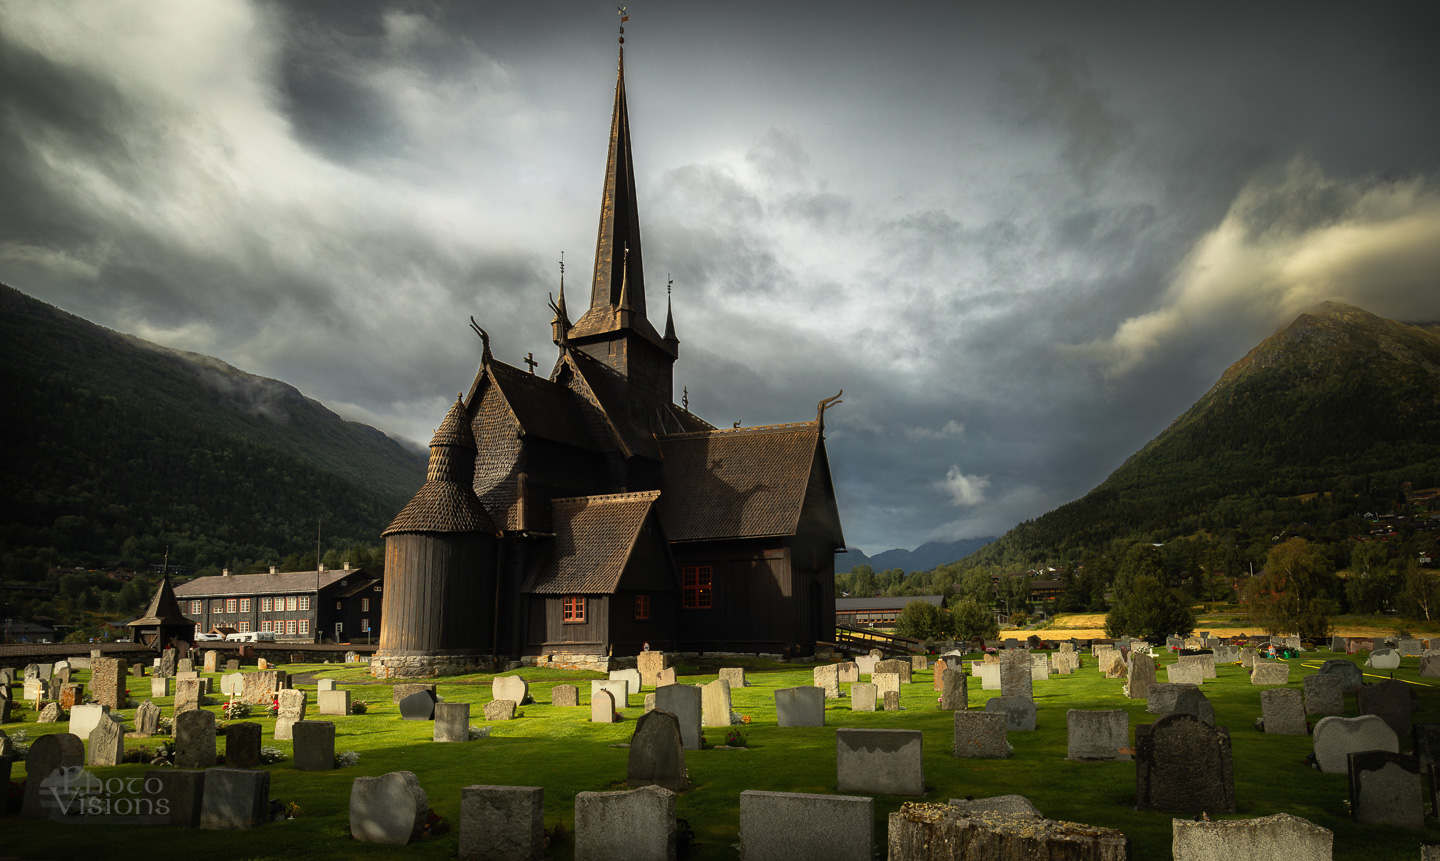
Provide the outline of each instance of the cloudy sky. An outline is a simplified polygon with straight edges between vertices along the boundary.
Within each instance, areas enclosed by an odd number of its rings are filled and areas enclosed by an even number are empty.
[[[629,2],[626,72],[651,309],[671,276],[681,353],[675,374],[696,412],[720,426],[810,420],[817,401],[844,388],[844,403],[827,417],[827,439],[848,541],[868,551],[999,532],[1085,493],[1186,408],[1254,344],[1321,299],[1340,299],[1401,320],[1440,320],[1440,66],[1434,4],[1282,3],[668,3]],[[422,444],[479,362],[470,314],[490,330],[500,360],[553,359],[546,303],[564,250],[573,297],[587,297],[614,85],[617,17],[612,3],[262,3],[241,1],[0,3],[0,281],[104,325],[287,381],[344,415]]]

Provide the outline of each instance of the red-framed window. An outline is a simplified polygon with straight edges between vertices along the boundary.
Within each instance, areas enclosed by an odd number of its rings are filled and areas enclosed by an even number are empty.
[[[682,568],[682,585],[683,589],[682,604],[683,609],[713,609],[713,566],[704,566],[687,566]]]
[[[650,619],[650,599],[648,595],[636,595],[634,599],[634,617],[635,621],[646,621]]]
[[[251,599],[245,598],[243,599],[239,599],[239,612],[243,613],[247,613],[251,611]]]
[[[212,613],[219,614],[224,612],[224,600],[214,600],[212,603]]]
[[[310,633],[310,620],[306,619],[298,620],[298,633],[302,635],[306,635]]]
[[[191,613],[198,615],[203,613],[203,602],[199,600],[191,600]]]
[[[270,620],[264,620],[260,622],[261,626],[261,631],[268,632],[272,632],[274,623]]]
[[[563,597],[563,621],[567,623],[582,623],[586,621],[586,600],[584,595],[569,595]]]
[[[286,620],[285,624],[286,628],[285,634],[289,635],[296,635],[297,620]]]
[[[238,599],[226,599],[226,612],[232,614],[237,612],[238,603]]]
[[[246,621],[242,621],[238,623],[238,628],[239,632],[249,632],[251,629],[250,622]]]

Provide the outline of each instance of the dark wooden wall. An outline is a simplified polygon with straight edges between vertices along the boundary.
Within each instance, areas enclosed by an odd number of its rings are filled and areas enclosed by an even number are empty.
[[[491,536],[460,535],[400,534],[386,537],[386,599],[383,605],[380,651],[393,654],[489,653],[493,635],[495,539]]]
[[[607,615],[611,604],[611,595],[587,595],[586,623],[564,623],[563,618],[563,595],[530,595],[525,598],[529,605],[529,625],[525,653],[534,655],[554,651],[561,651],[585,654],[605,654],[609,644],[609,628]]]

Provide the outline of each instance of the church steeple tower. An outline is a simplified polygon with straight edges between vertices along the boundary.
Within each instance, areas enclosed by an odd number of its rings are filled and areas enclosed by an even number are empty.
[[[667,309],[667,336],[662,336],[648,318],[642,248],[634,174],[622,46],[619,57],[589,308],[564,334],[563,342],[609,367],[619,378],[616,382],[625,394],[632,420],[644,426],[664,422],[656,418],[668,412],[673,400],[673,365],[679,350]]]

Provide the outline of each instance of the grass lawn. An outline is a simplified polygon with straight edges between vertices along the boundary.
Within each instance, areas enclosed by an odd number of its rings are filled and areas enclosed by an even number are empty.
[[[295,665],[288,672],[333,678],[371,707],[367,714],[336,718],[336,751],[358,751],[358,766],[321,773],[295,771],[289,760],[270,766],[272,799],[300,804],[301,817],[240,832],[205,832],[131,825],[62,825],[7,816],[0,825],[0,855],[40,858],[221,857],[231,859],[453,858],[457,852],[461,786],[476,784],[544,786],[547,828],[562,820],[570,830],[577,792],[623,789],[629,738],[643,701],[635,696],[622,724],[590,725],[588,672],[529,669],[521,671],[535,699],[515,721],[493,723],[490,738],[462,744],[434,744],[431,723],[401,721],[388,684],[373,684],[360,665]],[[937,710],[932,673],[920,672],[902,694],[903,712],[850,712],[847,699],[827,702],[827,728],[777,728],[772,692],[812,681],[812,666],[736,661],[678,665],[682,683],[704,683],[717,678],[719,666],[746,666],[753,686],[734,691],[734,710],[753,719],[743,728],[749,749],[686,752],[693,788],[678,798],[677,813],[695,828],[694,858],[734,858],[738,853],[738,798],[742,789],[835,793],[835,727],[917,728],[925,734],[926,802],[1014,793],[1025,795],[1048,817],[1116,828],[1131,836],[1135,859],[1169,859],[1172,813],[1133,810],[1134,764],[1067,762],[1066,709],[1125,709],[1132,725],[1154,721],[1142,702],[1123,699],[1121,681],[1101,678],[1088,656],[1080,672],[1035,683],[1038,730],[1008,735],[1016,753],[1008,760],[964,760],[951,757],[952,714]],[[1420,841],[1440,841],[1440,827],[1418,831],[1353,825],[1347,817],[1347,776],[1318,773],[1306,766],[1310,737],[1267,736],[1253,728],[1262,688],[1251,686],[1245,669],[1224,664],[1204,686],[1220,723],[1231,730],[1239,819],[1288,812],[1334,831],[1336,859],[1415,859]],[[348,796],[354,777],[412,770],[451,830],[402,849],[354,842],[348,834]],[[472,703],[472,724],[484,725],[482,707],[490,698],[489,674],[438,680],[445,701]],[[1415,722],[1440,724],[1440,690],[1433,679],[1419,679],[1415,658],[1406,658],[1395,676],[1413,684],[1419,698]],[[3,725],[9,735],[65,732],[66,724],[35,724],[35,712],[20,709],[20,721]],[[908,798],[876,797],[876,843],[883,858],[888,816]],[[561,709],[549,705],[551,688],[566,682],[580,685],[582,707]],[[1334,654],[1323,651],[1290,661],[1293,688]],[[128,765],[93,770],[100,778],[141,776],[151,765]],[[291,743],[273,741],[273,718],[249,718],[264,726],[264,744],[290,752]],[[981,709],[992,694],[971,678],[968,706]],[[547,858],[571,858],[574,842],[568,837],[551,846]],[[132,694],[148,693],[149,679],[131,681]],[[706,729],[709,743],[723,742],[724,729]],[[127,746],[154,746],[164,739],[127,740]],[[314,717],[314,680],[298,686],[311,692],[310,716]],[[16,762],[11,780],[24,779],[24,762]],[[1356,715],[1354,696],[1346,696],[1347,714]],[[172,701],[156,700],[168,717]],[[133,726],[133,709],[122,713]]]

